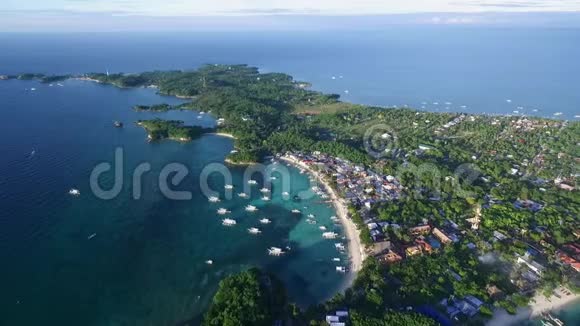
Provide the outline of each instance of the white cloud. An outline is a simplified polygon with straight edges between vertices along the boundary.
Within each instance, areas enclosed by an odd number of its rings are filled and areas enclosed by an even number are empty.
[[[30,0],[26,1],[18,0],[2,0],[0,4],[0,10],[65,10],[79,12],[124,13],[136,15],[157,16],[251,15],[266,15],[270,14],[285,15],[297,14],[338,15],[367,15],[417,13],[437,13],[454,12],[461,13],[498,12],[532,12],[541,11],[564,12],[580,12],[580,1],[576,0],[290,0],[192,0],[188,1],[180,0]]]

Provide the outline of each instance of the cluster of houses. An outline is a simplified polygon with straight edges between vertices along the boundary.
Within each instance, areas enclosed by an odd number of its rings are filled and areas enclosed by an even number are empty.
[[[437,128],[434,132],[437,134],[441,133],[454,126],[460,123],[466,119],[468,117],[464,114],[462,114],[458,116],[451,121],[448,122],[441,127]],[[471,121],[474,121],[475,117],[473,116],[471,116]]]
[[[402,190],[402,186],[394,176],[380,174],[364,167],[339,158],[332,157],[319,152],[315,152],[311,154],[289,153],[286,155],[307,165],[316,165],[321,173],[333,177],[340,192],[344,193],[345,199],[351,204],[357,206],[363,206],[370,210],[374,203],[384,201],[394,200],[399,198]]]
[[[557,128],[561,127],[562,123],[558,121],[550,121],[536,120],[531,120],[527,118],[523,117],[516,120],[515,119],[510,121],[510,126],[520,131],[532,131],[536,129],[549,128],[547,127]],[[499,120],[495,119],[492,124],[498,124]]]
[[[429,254],[441,248],[442,246],[459,241],[458,231],[459,227],[453,221],[448,221],[441,227],[433,227],[427,224],[410,228],[406,230],[408,240],[390,238],[385,231],[389,228],[396,230],[403,230],[398,224],[383,222],[371,222],[367,224],[375,243],[371,250],[373,255],[380,261],[387,264],[396,263],[406,258],[425,254]],[[470,248],[474,249],[475,245],[470,243]]]

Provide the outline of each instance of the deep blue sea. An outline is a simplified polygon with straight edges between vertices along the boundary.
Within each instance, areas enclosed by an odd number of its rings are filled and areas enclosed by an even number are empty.
[[[331,241],[323,241],[318,226],[324,225],[340,233],[340,227],[331,224],[332,209],[318,197],[300,202],[282,200],[280,182],[274,180],[272,202],[263,202],[255,190],[250,200],[234,199],[211,205],[199,190],[199,173],[209,163],[221,163],[233,147],[231,139],[210,135],[186,144],[169,141],[146,143],[146,133],[132,122],[153,117],[183,120],[190,124],[209,126],[215,123],[211,117],[193,112],[146,113],[130,110],[135,104],[178,103],[179,99],[158,96],[153,89],[124,89],[73,80],[52,87],[32,81],[0,81],[0,256],[0,325],[172,325],[198,316],[207,305],[221,277],[251,266],[260,266],[278,275],[287,285],[292,299],[305,305],[325,299],[343,286],[345,277],[336,273],[332,257],[339,257]],[[471,29],[442,27],[433,29],[413,28],[346,33],[321,32],[124,34],[110,33],[54,35],[0,34],[0,75],[30,72],[53,74],[93,72],[137,72],[151,70],[192,69],[206,63],[246,63],[267,71],[285,72],[313,84],[313,89],[341,94],[344,100],[381,106],[408,105],[427,110],[506,114],[514,112],[550,117],[573,119],[580,113],[580,29]],[[116,147],[124,150],[124,179],[127,183],[115,200],[104,201],[90,194],[89,175],[96,164],[112,161]],[[180,187],[194,191],[192,201],[173,201],[161,196],[157,176],[165,164],[174,162],[186,165],[191,171]],[[145,161],[153,167],[145,177],[142,198],[134,201],[130,184],[134,168]],[[292,195],[310,188],[308,177],[291,168]],[[235,228],[224,228],[215,210],[220,207],[228,208],[239,222]],[[273,220],[259,237],[249,235],[246,230],[264,216]],[[268,246],[291,246],[290,254],[275,259],[266,254]],[[296,208],[316,215],[320,223],[315,227],[289,211]],[[236,189],[242,188],[243,167],[231,168]],[[224,179],[212,175],[209,185],[223,191]],[[258,213],[250,214],[243,209],[249,202],[259,207]],[[82,192],[79,198],[66,194],[73,186]],[[125,128],[113,129],[112,120],[123,120]],[[113,177],[105,175],[105,184]],[[210,258],[214,265],[204,264]]]

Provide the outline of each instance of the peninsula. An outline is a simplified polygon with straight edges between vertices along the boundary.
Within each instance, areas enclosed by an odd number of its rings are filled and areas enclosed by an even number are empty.
[[[262,319],[264,313],[244,305],[245,316],[258,315],[265,326],[282,317],[311,322],[348,319],[353,325],[382,325],[384,320],[396,316],[410,325],[431,325],[435,320],[443,324],[483,324],[499,309],[515,315],[519,307],[539,305],[538,296],[577,297],[580,289],[580,198],[577,187],[580,131],[580,123],[519,115],[493,116],[458,113],[433,113],[404,108],[371,107],[341,102],[339,96],[310,90],[307,84],[280,73],[260,73],[258,69],[244,65],[206,65],[194,71],[149,72],[138,74],[88,74],[80,77],[121,87],[156,87],[160,93],[192,99],[174,108],[210,112],[217,120],[217,132],[233,135],[236,149],[227,159],[233,162],[259,162],[267,155],[283,157],[316,173],[332,189],[333,199],[347,229],[353,268],[358,274],[351,287],[322,306],[312,308],[306,315],[288,308]],[[179,121],[140,121],[152,138],[192,139],[203,132],[199,127],[185,127]],[[246,291],[245,283],[261,290],[259,273],[252,272],[224,282],[218,291]],[[228,305],[218,296],[206,320],[207,325],[216,324],[211,320],[240,319],[223,310]]]

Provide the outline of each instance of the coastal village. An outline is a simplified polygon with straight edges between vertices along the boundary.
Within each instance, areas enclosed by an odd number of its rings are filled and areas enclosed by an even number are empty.
[[[497,230],[489,240],[476,243],[462,239],[468,230],[477,232],[481,222],[481,208],[462,225],[447,219],[443,224],[435,225],[426,218],[421,225],[403,225],[379,219],[372,211],[376,203],[393,202],[399,200],[403,194],[404,188],[396,177],[391,175],[383,175],[363,166],[354,164],[349,161],[316,152],[311,153],[291,152],[283,156],[287,158],[320,173],[342,196],[342,204],[353,207],[362,218],[372,240],[372,244],[364,249],[366,255],[374,257],[383,264],[390,265],[421,255],[437,255],[439,250],[446,246],[461,242],[482,260],[490,258],[496,260],[492,249],[495,242],[508,244],[516,234],[505,234]],[[568,243],[557,249],[555,257],[544,248],[550,246],[543,239],[539,244],[529,243],[524,255],[514,255],[512,264],[504,264],[503,269],[522,295],[533,295],[540,285],[540,281],[546,269],[545,264],[552,261],[568,269],[571,278],[579,279],[580,267],[580,244],[576,242]],[[482,307],[490,305],[482,299],[471,295],[456,297],[451,293],[449,298],[443,300],[436,305],[421,307],[421,312],[433,318],[443,325],[451,325],[459,321],[465,321],[476,317]],[[326,316],[327,323],[334,326],[345,325],[349,314],[341,310],[335,314]],[[515,208],[536,211],[543,209],[542,204],[529,200],[517,200],[512,204]],[[569,300],[578,296],[567,289],[560,286],[551,293],[552,297]],[[496,299],[506,295],[495,284],[489,284],[486,289],[490,297]],[[558,319],[546,313],[543,319],[544,325],[561,325]],[[450,267],[447,272],[458,281],[463,277]],[[580,229],[574,232],[576,239],[580,239]],[[487,207],[493,204],[493,199],[488,198]],[[393,232],[404,236],[396,237],[390,236]]]

